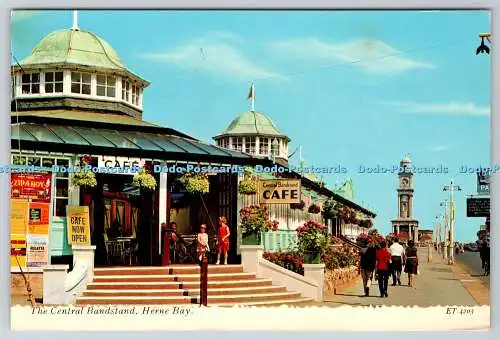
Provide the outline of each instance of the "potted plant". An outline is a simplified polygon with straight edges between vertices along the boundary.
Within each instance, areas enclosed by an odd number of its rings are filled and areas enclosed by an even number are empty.
[[[320,206],[314,203],[310,205],[308,209],[308,212],[312,214],[317,214],[321,212],[321,210]]]
[[[251,195],[257,193],[258,187],[258,182],[251,179],[246,178],[241,181],[239,185],[238,190],[240,194],[249,195]]]
[[[180,179],[181,183],[183,183],[187,191],[191,193],[196,193],[203,194],[209,192],[209,182],[207,173],[200,173],[186,172]]]
[[[303,210],[305,206],[305,202],[302,200],[301,199],[300,203],[291,203],[290,206],[291,209]]]
[[[148,170],[143,168],[133,176],[132,186],[138,187],[146,190],[151,191],[155,190],[157,184],[155,179],[148,171]]]
[[[241,218],[240,226],[242,233],[242,244],[249,245],[260,245],[261,232],[272,231],[276,231],[278,228],[279,222],[270,220],[267,208],[265,205],[250,205],[252,206],[243,207],[240,211],[240,220]]]
[[[357,223],[357,219],[356,212],[352,209],[348,207],[344,206],[340,209],[339,213],[342,220],[347,224],[355,224]]]
[[[304,254],[304,263],[316,264],[320,263],[322,255],[328,245],[327,228],[326,226],[318,222],[310,220],[306,222],[303,226],[301,226],[296,229],[298,238],[297,245],[298,249]]]
[[[85,156],[81,158],[80,165],[80,171],[74,173],[72,181],[73,186],[87,187],[92,188],[96,186],[97,182],[96,177],[93,171],[89,170],[84,171],[84,167],[92,163],[92,158],[89,156]]]

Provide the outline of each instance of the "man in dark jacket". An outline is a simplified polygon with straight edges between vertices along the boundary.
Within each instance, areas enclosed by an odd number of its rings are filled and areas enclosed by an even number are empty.
[[[371,285],[372,278],[376,263],[376,252],[375,248],[368,246],[368,241],[364,241],[359,251],[360,257],[359,268],[359,272],[362,276],[364,291],[364,296],[369,296],[369,289]]]

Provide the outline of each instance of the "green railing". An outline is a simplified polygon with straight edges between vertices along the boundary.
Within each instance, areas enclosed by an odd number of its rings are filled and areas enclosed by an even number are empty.
[[[265,251],[270,251],[272,252],[277,251],[281,251],[290,250],[294,248],[297,242],[297,235],[295,230],[281,230],[274,232],[266,232],[262,233],[262,242]]]

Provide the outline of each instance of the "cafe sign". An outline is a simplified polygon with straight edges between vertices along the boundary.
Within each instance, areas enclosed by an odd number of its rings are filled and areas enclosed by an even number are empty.
[[[259,203],[276,204],[283,204],[300,203],[301,199],[300,193],[301,193],[301,179],[278,179],[276,180],[261,180],[259,183]]]
[[[124,157],[104,156],[98,156],[98,167],[100,168],[104,167],[109,168],[120,168],[125,169],[140,168],[144,167],[145,161],[144,159]]]

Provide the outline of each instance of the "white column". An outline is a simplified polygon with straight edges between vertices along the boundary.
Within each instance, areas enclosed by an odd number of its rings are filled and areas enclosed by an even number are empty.
[[[167,173],[160,172],[159,195],[159,215],[158,236],[159,234],[158,242],[159,246],[157,247],[160,255],[162,250],[161,243],[161,224],[165,222],[166,223],[170,223],[167,220],[168,215],[167,212],[167,194],[168,190],[167,183]]]
[[[259,155],[260,153],[260,139],[257,135],[255,138],[255,143],[256,153],[254,154]]]
[[[122,77],[116,77],[115,92],[116,90],[115,95],[116,99],[120,100],[124,100],[122,98]]]
[[[43,304],[65,304],[65,298],[66,294],[65,289],[65,282],[69,265],[50,265],[43,268]]]
[[[323,301],[323,290],[324,282],[325,264],[303,264],[304,272],[304,277],[310,279],[318,284],[315,301]]]
[[[40,79],[39,77],[40,85],[39,83],[40,88],[39,92],[41,95],[45,94],[45,72],[40,72]]]
[[[258,278],[259,276],[259,261],[262,257],[264,249],[264,246],[260,245],[240,245],[241,259],[242,265],[245,272],[250,273],[255,273]]]
[[[97,96],[97,75],[93,73],[91,75],[91,96]],[[83,80],[82,78],[82,82],[83,84]],[[83,79],[83,76],[82,77]]]
[[[72,245],[73,261],[75,265],[80,264],[87,264],[87,269],[88,281],[86,282],[91,282],[93,277],[94,267],[94,255],[96,247],[95,245]]]
[[[228,139],[228,148],[231,150],[233,150],[232,144],[233,140],[233,137],[227,137]]]
[[[63,94],[66,95],[70,95],[71,93],[71,70],[64,70],[63,73]]]

